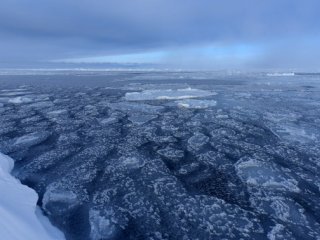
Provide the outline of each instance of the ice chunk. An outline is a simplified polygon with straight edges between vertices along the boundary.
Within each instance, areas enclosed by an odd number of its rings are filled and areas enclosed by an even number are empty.
[[[13,91],[11,92],[7,91],[9,92],[0,93],[2,97],[3,96],[19,96],[28,94],[32,94],[32,92],[18,91]]]
[[[18,148],[23,147],[29,147],[40,143],[47,139],[49,135],[47,132],[41,132],[43,133],[37,132],[29,134],[16,138],[14,141],[13,146]]]
[[[32,99],[28,97],[24,97],[20,96],[19,97],[11,98],[7,101],[10,103],[19,104],[24,103],[28,103],[32,102]]]
[[[188,150],[191,151],[197,151],[201,149],[207,142],[208,144],[209,139],[210,138],[203,134],[198,132],[199,133],[196,133],[191,137],[188,139]]]
[[[129,101],[133,101],[152,100],[161,100],[180,99],[184,99],[195,98],[211,96],[217,94],[214,92],[198,89],[186,88],[184,89],[174,89],[152,90],[147,90],[140,92],[130,92],[125,94],[125,99]]]
[[[295,76],[295,73],[293,72],[284,72],[282,73],[276,72],[274,73],[267,73],[267,76],[271,77],[275,77],[290,76]]]
[[[90,210],[89,213],[89,218],[91,231],[90,235],[91,239],[95,240],[102,239],[111,239],[114,235],[116,231],[116,227],[114,223],[113,224],[114,215],[113,211],[106,211],[102,214],[97,210]],[[109,220],[107,217],[108,215],[110,218]]]
[[[147,122],[149,122],[149,121],[158,117],[158,115],[144,114],[131,114],[128,119],[133,123],[139,125],[141,125]]]
[[[64,203],[65,206],[66,204],[66,208],[71,209],[76,206],[78,205],[78,201],[77,196],[74,192],[60,189],[54,185],[50,185],[47,189],[43,197],[43,203],[44,209],[46,209],[48,211],[50,207],[50,204],[57,203]],[[62,207],[60,206],[61,209],[59,210],[62,210]]]
[[[216,106],[217,102],[213,100],[204,100],[188,99],[189,100],[178,101],[176,102],[179,107],[187,108],[202,109],[203,109]]]
[[[273,240],[290,239],[294,239],[291,233],[281,224],[276,224],[268,234],[267,236],[269,240]]]
[[[184,156],[184,151],[176,149],[170,147],[166,147],[166,148],[158,150],[157,153],[162,156],[173,161],[177,161],[183,158]]]
[[[16,140],[14,144],[26,144],[37,140],[38,138],[39,137],[34,134],[30,134],[28,135],[27,135],[20,137],[17,139]]]
[[[245,182],[250,185],[259,186],[264,187],[270,189],[287,190],[285,191],[299,192],[300,190],[297,185],[299,183],[289,175],[290,174],[285,173],[278,168],[274,167],[271,163],[267,163],[248,158],[244,158],[239,160],[236,165],[236,170],[239,177]]]
[[[118,122],[118,119],[114,117],[110,117],[108,118],[102,119],[100,122],[100,124],[105,125],[113,124]]]
[[[315,130],[314,132],[313,129],[304,129],[303,126],[299,126],[284,124],[283,124],[279,126],[281,128],[278,128],[275,130],[277,134],[278,135],[285,139],[297,142],[304,143],[313,142],[318,139],[316,138],[318,137]]]
[[[135,169],[140,168],[144,166],[145,162],[144,160],[135,156],[129,157],[122,156],[124,157],[120,157],[119,160],[120,165],[126,169]]]
[[[74,186],[72,184],[68,185],[64,182],[60,181],[61,182],[54,182],[52,183],[48,186],[47,187],[42,200],[43,208],[47,214],[57,216],[66,214],[74,209],[80,205],[82,200],[79,192],[83,190],[81,188],[77,189],[78,192],[73,191]]]
[[[178,174],[181,175],[188,175],[198,170],[200,166],[199,163],[193,162],[195,163],[190,164],[186,164],[182,166],[181,167],[178,171]]]

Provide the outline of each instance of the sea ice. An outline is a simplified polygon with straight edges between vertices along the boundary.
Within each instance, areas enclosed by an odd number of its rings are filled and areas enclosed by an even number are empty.
[[[240,159],[236,164],[236,170],[239,177],[245,182],[250,185],[263,187],[269,189],[275,189],[293,192],[298,192],[301,190],[297,187],[298,182],[288,174],[283,171],[281,171],[279,165],[276,169],[272,164],[244,157],[244,158]]]
[[[100,121],[101,125],[105,126],[103,125],[108,125],[113,124],[118,122],[118,119],[115,117],[111,117],[103,119]]]
[[[141,125],[147,122],[149,122],[149,121],[158,117],[158,115],[146,114],[131,114],[128,119],[133,123],[139,125]]]
[[[150,90],[145,90],[141,92],[130,92],[125,94],[125,99],[129,101],[134,101],[153,100],[165,100],[180,99],[184,99],[195,98],[211,96],[217,94],[214,92],[198,89],[186,88],[184,89],[172,89]]]
[[[56,228],[49,224],[48,220],[37,207],[38,196],[34,190],[22,184],[16,179],[10,175],[10,173],[14,165],[13,160],[9,157],[0,153],[0,190],[1,194],[0,203],[0,233],[1,239],[14,240],[24,240],[28,239],[33,240],[60,240],[64,239],[64,235]]]
[[[274,73],[267,73],[266,75],[270,77],[284,77],[291,76],[295,76],[295,73],[293,72],[284,72],[282,73],[276,72]]]
[[[28,97],[24,97],[20,96],[19,97],[11,98],[7,101],[10,103],[19,104],[24,103],[28,103],[32,102],[32,99]]]
[[[97,210],[90,210],[89,213],[89,219],[90,223],[91,233],[90,232],[91,239],[110,239],[114,236],[116,229],[115,225],[112,221],[112,216],[110,216],[110,220],[106,218],[106,214],[100,215],[99,211]]]
[[[164,109],[163,108],[162,106],[156,106],[147,104],[139,103],[120,102],[116,102],[118,103],[112,103],[108,104],[109,107],[114,110],[118,110],[123,112],[126,113],[134,113],[139,112],[143,113],[156,114],[160,111]]]
[[[17,138],[15,139],[14,140],[13,146],[16,147],[20,148],[21,147],[29,147],[40,143],[48,138],[49,134],[46,132],[34,132],[36,133],[31,133]]]
[[[201,149],[207,142],[208,144],[209,139],[210,138],[203,134],[198,132],[199,133],[196,133],[191,137],[188,139],[188,150],[191,151],[197,151]]]
[[[176,161],[178,161],[184,157],[184,151],[172,148],[173,147],[166,147],[166,148],[158,150],[157,153],[162,156],[175,162]]]
[[[290,239],[294,239],[291,233],[281,224],[276,224],[272,229],[270,232],[268,232],[267,236],[269,240],[273,240]]]
[[[192,99],[188,99],[186,100],[176,101],[176,102],[179,107],[188,108],[199,109],[203,109],[216,106],[217,104],[218,103],[214,100],[200,100]]]

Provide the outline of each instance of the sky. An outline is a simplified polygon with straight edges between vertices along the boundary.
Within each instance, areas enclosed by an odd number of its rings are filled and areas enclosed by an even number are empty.
[[[21,66],[21,64],[32,64],[36,67],[42,63],[103,63],[107,62],[124,63],[154,64],[179,68],[222,69],[320,69],[320,0],[151,0],[0,0],[0,66]]]

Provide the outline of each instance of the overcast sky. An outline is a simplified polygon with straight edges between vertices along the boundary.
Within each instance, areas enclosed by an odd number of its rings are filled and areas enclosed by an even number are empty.
[[[0,5],[0,63],[9,63],[13,66],[19,63],[55,61],[88,62],[136,62],[157,63],[188,67],[192,66],[215,69],[226,68],[305,68],[320,69],[320,0],[153,0],[1,0]]]

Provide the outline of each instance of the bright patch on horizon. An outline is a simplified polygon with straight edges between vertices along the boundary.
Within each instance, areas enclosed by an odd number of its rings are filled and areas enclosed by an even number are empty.
[[[157,51],[155,52],[136,53],[134,54],[124,54],[105,56],[92,57],[82,58],[66,59],[60,61],[66,62],[75,63],[124,63],[122,64],[129,63],[155,63],[160,61],[165,57],[166,53],[167,52],[163,52]]]
[[[59,60],[56,62],[79,63],[118,63],[122,64],[131,63],[138,63],[143,64],[154,63],[167,64],[186,63],[191,63],[194,61],[209,62],[216,61],[223,62],[232,60],[233,61],[244,62],[258,57],[262,52],[262,48],[252,44],[234,44],[232,45],[210,45],[198,47],[184,47],[173,49],[169,49],[161,51],[147,52],[128,54],[123,54],[115,55],[68,59]]]

